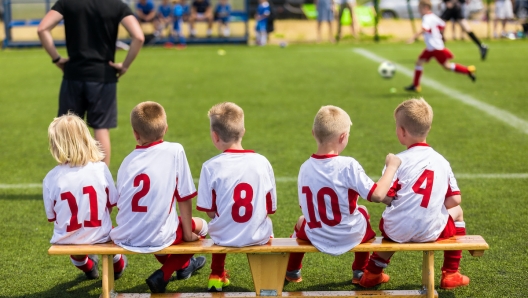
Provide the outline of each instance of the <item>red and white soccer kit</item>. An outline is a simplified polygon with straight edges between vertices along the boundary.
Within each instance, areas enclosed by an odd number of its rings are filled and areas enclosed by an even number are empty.
[[[369,217],[365,209],[357,207],[358,196],[369,200],[377,185],[367,176],[362,167],[354,158],[335,155],[313,155],[301,166],[298,178],[298,187],[299,203],[305,219],[300,229],[295,231],[292,237],[310,241],[319,251],[336,256],[347,252],[354,247],[375,237],[375,233],[370,226]],[[369,252],[355,253],[352,270],[363,270],[367,265],[369,258]],[[287,271],[301,270],[304,253],[291,253],[289,261]]]
[[[387,196],[395,197],[390,206],[387,206],[382,216],[383,221],[380,227],[386,236],[397,242],[430,242],[438,239],[448,224],[449,214],[444,204],[446,197],[461,194],[449,163],[445,158],[425,143],[419,143],[411,146],[405,151],[397,154],[402,162],[395,175],[396,179]],[[454,235],[454,223],[451,228]]]
[[[276,212],[277,204],[275,180],[273,170],[269,162],[265,157],[250,150],[227,150],[221,154],[214,157],[203,164],[200,176],[199,189],[199,194],[197,202],[197,209],[206,212],[215,212],[216,216],[209,223],[209,235],[217,245],[240,247],[255,245],[261,245],[267,243],[273,234],[272,220],[267,216]]]
[[[177,143],[159,141],[146,146],[136,146],[135,150],[125,158],[119,169],[117,183],[119,198],[110,202],[117,205],[119,211],[116,218],[117,226],[110,233],[112,240],[118,245],[128,250],[141,253],[150,253],[158,251],[171,245],[175,242],[179,223],[174,200],[181,201],[189,200],[196,196],[196,191],[183,147]]]
[[[422,19],[422,25],[424,40],[426,45],[426,49],[422,53],[419,58],[428,61],[433,57],[437,59],[440,64],[444,64],[448,60],[453,58],[452,54],[449,50],[445,48],[442,32],[445,27],[445,22],[440,18],[433,13],[429,13],[424,15]]]
[[[313,155],[301,166],[298,178],[298,187],[299,201],[306,223],[304,231],[313,245],[322,252],[332,255],[341,255],[361,243],[367,231],[367,220],[357,207],[358,196],[369,200],[377,185],[367,176],[362,167],[354,158],[334,155]]]
[[[108,208],[110,206],[109,202],[116,199],[117,195],[112,176],[104,162],[90,162],[84,167],[71,167],[67,164],[57,166],[48,173],[43,182],[43,199],[48,221],[54,222],[54,233],[50,243],[55,244],[88,244],[103,243],[110,240],[109,233],[112,228],[112,224]]]

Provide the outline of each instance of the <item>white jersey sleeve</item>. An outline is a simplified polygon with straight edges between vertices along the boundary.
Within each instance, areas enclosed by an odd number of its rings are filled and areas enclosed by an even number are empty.
[[[51,193],[46,184],[43,184],[43,196],[45,211],[47,216],[48,222],[54,222],[56,219],[56,215],[54,210],[55,202],[54,198],[53,198]]]
[[[107,182],[108,185],[106,189],[107,197],[107,207],[110,208],[114,207],[117,205],[118,195],[117,191],[112,175],[109,170],[108,167],[105,167],[105,178]]]
[[[348,188],[355,190],[363,199],[370,201],[370,198],[377,186],[370,177],[368,177],[363,168],[357,161],[351,163],[347,169],[347,174],[348,176],[346,180],[347,184],[346,184]]]
[[[445,47],[443,39],[443,33],[445,26],[445,22],[433,13],[430,13],[423,16],[422,21],[422,27],[424,38],[426,44],[427,50],[431,51],[436,50],[443,50]]]
[[[176,200],[179,202],[191,199],[196,196],[196,192],[194,183],[186,156],[185,151],[183,149],[178,152],[177,161],[177,183],[175,193]]]
[[[272,189],[270,190],[266,196],[266,205],[267,213],[269,214],[273,214],[276,212],[277,208],[277,203],[276,184],[273,170],[270,163],[268,161],[268,171],[270,180],[272,185]]]
[[[449,177],[448,184],[449,182],[448,189],[446,194],[446,198],[452,196],[456,195],[460,195],[461,193],[457,183],[457,181],[451,169],[450,169],[449,173]]]
[[[197,210],[205,212],[216,212],[216,195],[213,190],[210,182],[210,178],[211,174],[209,172],[208,168],[203,164],[200,174],[199,183],[197,205]]]

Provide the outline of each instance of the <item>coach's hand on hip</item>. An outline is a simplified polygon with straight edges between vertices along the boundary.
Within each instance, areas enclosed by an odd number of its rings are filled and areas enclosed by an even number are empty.
[[[65,64],[69,61],[69,57],[67,58],[60,57],[58,61],[54,64],[60,69],[61,69],[62,72],[64,72],[64,68]]]
[[[109,61],[109,65],[116,69],[118,78],[122,76],[127,72],[128,68],[124,67],[123,64],[124,63],[115,63],[111,61]]]

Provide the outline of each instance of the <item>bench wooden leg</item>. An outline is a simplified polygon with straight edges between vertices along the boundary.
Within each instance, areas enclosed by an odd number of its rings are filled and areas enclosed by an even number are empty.
[[[103,298],[112,298],[114,291],[114,284],[113,255],[102,255],[102,293],[100,297]]]
[[[435,297],[434,282],[434,251],[423,251],[422,276],[422,281],[423,289],[425,292],[427,298],[431,298]]]
[[[283,288],[286,271],[289,258],[289,253],[264,253],[260,254],[254,253],[248,253],[247,256],[250,267],[252,273],[255,290],[257,296],[281,296]]]

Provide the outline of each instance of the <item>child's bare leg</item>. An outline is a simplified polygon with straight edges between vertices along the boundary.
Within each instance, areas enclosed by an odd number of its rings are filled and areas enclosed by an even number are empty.
[[[335,42],[335,38],[333,34],[332,21],[328,21],[329,38],[330,42],[334,43]]]
[[[322,23],[323,22],[319,21],[317,23],[317,41],[318,43],[321,42],[322,35],[321,31]]]
[[[420,82],[423,71],[423,66],[427,61],[423,59],[418,59],[415,65],[415,70],[413,82],[413,85],[416,87],[420,86]]]

